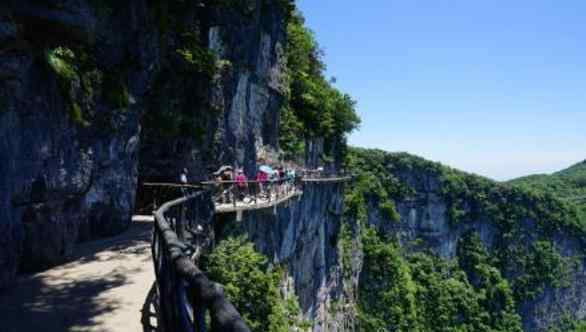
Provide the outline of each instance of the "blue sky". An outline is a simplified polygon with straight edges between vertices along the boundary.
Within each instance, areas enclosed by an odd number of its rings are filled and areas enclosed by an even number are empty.
[[[337,86],[355,98],[363,121],[360,131],[349,137],[352,145],[381,148],[390,151],[407,151],[458,168],[500,180],[536,173],[549,173],[586,159],[586,10],[586,1],[504,0],[481,1],[459,0],[376,0],[360,1],[338,0],[298,0],[298,4],[326,54],[325,59],[329,75],[337,77]]]

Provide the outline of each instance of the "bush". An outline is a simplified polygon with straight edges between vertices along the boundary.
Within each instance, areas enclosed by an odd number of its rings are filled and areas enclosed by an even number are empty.
[[[78,75],[73,61],[75,60],[75,55],[71,49],[63,47],[57,47],[57,48],[46,51],[46,59],[49,66],[57,76],[58,83],[64,96],[70,96],[72,92],[72,85],[74,80],[78,79]]]
[[[127,110],[129,103],[130,97],[127,86],[122,76],[116,72],[112,71],[105,75],[102,84],[102,91],[104,95],[104,98],[108,105],[114,109]]]
[[[218,246],[205,260],[204,269],[211,279],[224,285],[227,297],[232,302],[243,317],[252,331],[286,332],[292,327],[302,327],[307,325],[300,319],[300,310],[295,298],[285,299],[281,294],[279,288],[282,272],[271,268],[266,258],[254,249],[253,244],[241,237],[225,239]]]
[[[288,86],[286,106],[281,114],[281,135],[291,140],[281,140],[281,146],[287,155],[299,154],[299,141],[307,138],[324,137],[327,145],[336,142],[345,142],[345,136],[354,130],[359,126],[360,120],[356,113],[356,103],[348,94],[344,94],[334,87],[333,82],[326,79],[324,72],[325,68],[322,58],[322,52],[312,32],[304,26],[304,19],[299,13],[295,13],[290,19],[288,24],[287,65]]]

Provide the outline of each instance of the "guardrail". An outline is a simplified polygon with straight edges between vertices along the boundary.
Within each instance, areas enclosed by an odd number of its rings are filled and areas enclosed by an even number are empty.
[[[315,172],[305,171],[303,175],[292,178],[269,179],[264,181],[255,180],[237,181],[207,181],[199,183],[211,189],[214,194],[214,202],[218,205],[232,204],[235,209],[239,203],[256,204],[260,199],[264,202],[278,201],[282,197],[290,195],[295,192],[302,192],[302,185],[306,182],[332,182],[349,181],[354,177],[349,174],[328,174],[321,172]]]
[[[234,208],[240,203],[252,205],[260,202],[268,202],[277,201],[281,198],[301,190],[301,178],[289,178],[260,181],[255,180],[239,181],[211,181],[201,183],[208,187],[214,193],[213,198],[215,203],[218,205],[232,204]]]
[[[152,245],[152,255],[155,268],[156,282],[158,294],[158,326],[165,332],[207,332],[206,319],[206,311],[211,319],[211,331],[244,332],[251,332],[233,305],[226,298],[221,286],[208,279],[205,275],[196,265],[193,258],[198,255],[199,247],[190,243],[197,243],[198,237],[206,234],[198,234],[196,230],[191,229],[190,204],[197,204],[196,199],[203,193],[197,192],[163,204],[154,214],[155,222]],[[191,206],[192,211],[196,210],[196,206]]]
[[[211,331],[234,332],[250,332],[249,328],[235,308],[226,298],[220,285],[212,281],[197,267],[196,262],[202,252],[202,248],[209,243],[210,237],[194,227],[197,223],[197,200],[203,193],[202,188],[211,188],[222,189],[221,195],[214,198],[221,201],[226,189],[235,205],[244,189],[243,182],[233,181],[209,181],[194,185],[186,185],[171,183],[144,183],[143,185],[155,189],[153,207],[158,208],[156,192],[168,198],[171,190],[180,191],[183,197],[166,202],[153,213],[155,221],[152,244],[151,245],[153,262],[155,268],[158,311],[158,328],[164,332],[207,332],[206,313],[209,313]],[[307,182],[343,182],[352,180],[352,176],[331,176],[327,177],[313,177],[267,181],[245,181],[247,190],[253,190],[247,194],[252,199],[251,204],[262,206],[271,206],[266,203],[276,199],[275,203],[299,193],[303,184]],[[215,201],[217,210],[219,201]]]

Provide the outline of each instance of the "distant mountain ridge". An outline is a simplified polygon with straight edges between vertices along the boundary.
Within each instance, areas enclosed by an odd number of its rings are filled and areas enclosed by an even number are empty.
[[[509,181],[509,184],[527,189],[550,193],[565,201],[577,204],[583,215],[586,215],[586,160],[550,175],[543,174],[533,175],[523,177]]]
[[[370,149],[350,148],[346,166],[357,176],[345,199],[346,235],[341,237],[342,259],[347,275],[358,276],[355,301],[362,331],[393,330],[393,326],[406,326],[396,331],[427,331],[572,332],[583,331],[586,293],[586,216],[564,197],[579,197],[585,164],[577,165],[554,175],[539,175],[504,183],[468,173],[406,153],[394,153]]]

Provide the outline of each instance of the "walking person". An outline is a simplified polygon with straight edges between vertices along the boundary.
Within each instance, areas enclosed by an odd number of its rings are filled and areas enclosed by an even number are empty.
[[[244,201],[244,199],[247,195],[248,184],[247,182],[248,180],[242,169],[239,169],[237,173],[236,180],[235,178],[236,182],[238,200],[243,201]]]
[[[259,190],[261,194],[265,195],[268,191],[269,193],[268,185],[267,183],[269,179],[269,175],[273,172],[271,167],[267,165],[261,165],[258,170],[257,175],[257,181],[259,186]]]
[[[226,168],[222,174],[221,179],[223,183],[224,181],[225,186],[224,188],[223,197],[224,203],[232,203],[232,200],[236,199],[235,198],[233,184],[231,183],[233,180],[233,172],[231,166],[230,168]]]
[[[188,172],[187,168],[183,168],[182,172],[180,173],[179,180],[180,184],[185,185],[189,184],[188,183]],[[181,190],[184,196],[187,196],[188,192],[186,187],[182,185]]]
[[[287,181],[287,190],[289,191],[293,191],[295,188],[295,169],[291,168],[288,168],[286,173]]]

